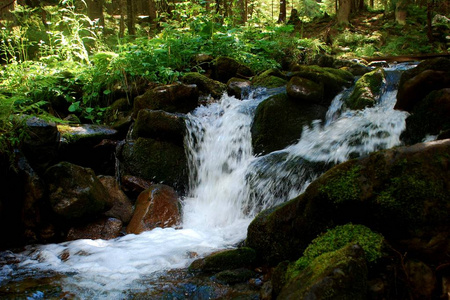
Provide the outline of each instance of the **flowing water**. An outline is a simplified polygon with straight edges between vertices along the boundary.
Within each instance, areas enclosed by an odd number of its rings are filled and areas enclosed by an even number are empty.
[[[405,126],[406,113],[393,110],[396,95],[395,84],[399,79],[397,68],[388,69],[388,80],[377,106],[359,111],[342,110],[342,99],[346,96],[346,91],[336,97],[329,109],[325,122],[317,121],[310,127],[305,128],[298,142],[282,150],[258,157],[253,156],[250,130],[254,112],[258,104],[269,96],[268,92],[255,93],[246,100],[239,100],[224,95],[219,103],[214,103],[197,109],[189,116],[186,143],[188,151],[190,175],[189,193],[183,200],[183,225],[181,229],[159,228],[137,235],[132,234],[112,240],[80,240],[58,244],[30,246],[22,253],[5,252],[0,254],[0,295],[9,295],[13,298],[16,293],[26,299],[49,299],[53,293],[81,299],[122,299],[134,294],[151,289],[158,284],[158,276],[170,269],[186,268],[196,257],[201,257],[216,250],[234,247],[246,237],[247,227],[257,212],[283,202],[300,194],[311,181],[333,165],[355,157],[359,157],[380,149],[390,148],[399,144],[399,137]]]

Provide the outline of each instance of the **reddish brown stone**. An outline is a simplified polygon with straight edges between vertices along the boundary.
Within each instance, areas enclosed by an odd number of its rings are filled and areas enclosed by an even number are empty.
[[[125,194],[120,188],[118,183],[114,177],[110,176],[98,176],[99,179],[106,189],[109,195],[109,198],[112,204],[112,208],[105,213],[106,216],[116,218],[121,220],[125,224],[129,222],[133,214],[133,205],[129,198]]]
[[[122,227],[122,223],[120,220],[113,218],[103,218],[87,225],[79,227],[72,227],[69,231],[66,240],[87,239],[104,239],[106,240],[115,238],[119,236]]]
[[[137,200],[134,214],[127,228],[127,233],[131,233],[138,234],[144,231],[152,230],[156,227],[160,227],[163,228],[176,226],[180,221],[180,213],[178,196],[174,189],[168,186],[160,184],[155,184],[140,194]]]
[[[147,189],[153,184],[151,181],[143,179],[139,177],[130,175],[126,175],[122,176],[121,181],[123,187],[126,192],[129,192],[136,195],[137,196],[142,192]]]

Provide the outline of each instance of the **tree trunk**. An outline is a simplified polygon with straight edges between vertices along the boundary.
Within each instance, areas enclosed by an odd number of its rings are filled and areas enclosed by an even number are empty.
[[[236,23],[240,25],[244,25],[246,23],[247,19],[247,11],[246,7],[247,1],[245,0],[237,0],[236,2],[237,10],[238,8],[238,13],[236,16]]]
[[[92,21],[98,19],[98,24],[104,28],[105,24],[103,10],[103,0],[88,0],[86,1],[87,7],[87,14],[88,16]]]
[[[120,18],[119,33],[119,37],[123,38],[124,37],[125,27],[125,19],[126,13],[125,9],[126,5],[126,1],[124,0],[120,0],[119,7]]]
[[[133,8],[133,1],[131,0],[126,0],[127,16],[127,22],[128,34],[131,35],[135,35],[135,19]]]
[[[406,25],[407,12],[406,9],[408,5],[408,0],[399,0],[396,5],[395,16],[396,22],[401,25]]]
[[[337,20],[338,24],[348,24],[349,22],[349,17],[351,9],[351,0],[339,0],[339,8],[337,14]]]
[[[427,3],[427,36],[430,43],[432,43],[434,39],[433,40],[432,27],[432,11],[434,4],[434,0],[431,0],[433,1]]]
[[[278,23],[285,23],[286,21],[286,14],[287,16],[286,9],[286,1],[288,0],[280,0],[280,9],[279,14]]]
[[[156,9],[156,5],[154,0],[148,0],[149,12],[149,21],[152,25],[156,24],[157,13]]]

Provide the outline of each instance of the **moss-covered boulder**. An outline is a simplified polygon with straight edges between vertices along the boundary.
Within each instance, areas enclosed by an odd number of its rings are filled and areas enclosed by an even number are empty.
[[[66,221],[71,221],[89,218],[105,211],[111,208],[112,204],[109,198],[107,191],[91,169],[82,167],[66,162],[61,162],[47,169],[44,175],[44,179],[48,190],[48,203],[54,214]]]
[[[124,175],[133,175],[148,180],[159,183],[163,183],[173,187],[179,192],[183,192],[187,186],[188,180],[187,161],[184,148],[169,142],[161,141],[149,138],[138,138],[137,140],[127,141],[119,152],[118,157],[120,162],[121,172]]]
[[[421,62],[417,67],[403,72],[399,82],[399,85],[396,104],[394,108],[400,110],[411,112],[415,105],[419,103],[423,99],[430,93],[435,90],[438,90],[446,88],[450,88],[450,59],[446,58],[436,58]]]
[[[322,104],[328,107],[334,97],[346,87],[350,86],[353,83],[354,77],[350,72],[341,69],[327,68],[323,68],[315,65],[311,66],[302,65],[298,65],[289,75],[290,78],[295,76],[307,79],[324,86],[324,92]]]
[[[368,62],[362,59],[355,59],[351,60],[347,59],[339,59],[334,61],[333,66],[335,68],[342,69],[347,71],[351,73],[355,76],[361,76],[369,72],[373,70],[368,66]]]
[[[282,149],[298,140],[301,136],[303,127],[311,125],[313,120],[324,119],[327,108],[320,105],[298,103],[288,98],[286,94],[277,94],[265,100],[259,104],[256,110],[254,119],[251,130],[253,147],[255,153],[265,154],[273,151]]]
[[[249,78],[254,75],[253,71],[248,67],[240,63],[234,59],[229,57],[222,56],[217,58],[213,61],[213,74],[212,78],[221,82],[226,83],[230,78],[234,77],[245,78]]]
[[[274,88],[284,86],[288,83],[287,76],[283,74],[280,70],[276,69],[269,69],[260,74],[256,76],[252,79],[252,85],[256,87]]]
[[[401,139],[404,143],[409,145],[423,141],[428,135],[437,136],[450,130],[450,88],[440,90],[431,92],[426,98],[421,101],[412,109],[411,113],[406,120],[406,130],[401,134]]]
[[[362,224],[384,235],[387,240],[401,251],[407,251],[411,256],[418,255],[434,262],[443,262],[448,260],[444,253],[450,246],[450,216],[446,213],[450,207],[450,139],[376,152],[365,158],[352,160],[334,167],[308,186],[305,192],[296,198],[279,206],[260,213],[248,227],[247,245],[256,250],[260,259],[272,264],[288,259],[297,259],[315,237],[329,227],[350,222]]]
[[[286,87],[286,92],[290,99],[303,103],[316,104],[321,104],[323,100],[324,88],[323,84],[318,84],[308,79],[303,78],[295,76],[291,78]]]
[[[322,254],[316,258],[303,270],[296,275],[288,274],[287,282],[277,299],[339,299],[343,300],[356,299],[367,300],[367,275],[368,271],[363,250],[358,245],[348,244],[347,246],[335,251]]]
[[[253,249],[246,247],[239,248],[230,250],[226,250],[214,253],[204,258],[196,260],[189,266],[189,270],[193,271],[210,272],[220,272],[220,271],[237,269],[245,267],[251,267],[255,262],[256,257],[256,253]]]
[[[198,105],[198,100],[199,94],[197,86],[193,84],[184,84],[177,83],[158,87],[149,90],[134,99],[133,115],[136,116],[140,110],[145,108],[153,110],[163,110],[167,112],[173,113],[177,112],[182,113],[187,113],[195,109]]]
[[[363,109],[367,107],[371,107],[375,105],[379,98],[383,84],[385,84],[386,75],[384,70],[381,68],[365,74],[356,82],[355,87],[352,93],[344,102],[346,107],[353,110]]]
[[[186,128],[185,123],[185,115],[169,113],[161,110],[157,110],[141,109],[136,118],[133,128],[132,135],[135,139],[140,137],[153,139],[163,141],[172,142],[177,145],[183,146]]]
[[[211,95],[214,99],[219,99],[227,89],[227,86],[223,83],[219,81],[214,80],[202,74],[195,72],[191,72],[186,74],[182,77],[181,81],[186,84],[193,84],[197,85],[200,93],[204,95]]]

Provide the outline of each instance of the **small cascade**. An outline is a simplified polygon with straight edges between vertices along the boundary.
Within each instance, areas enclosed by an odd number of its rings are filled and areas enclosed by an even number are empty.
[[[168,269],[185,268],[196,258],[220,249],[234,247],[246,237],[247,227],[255,215],[260,211],[288,200],[300,194],[310,182],[334,165],[355,157],[361,157],[380,149],[390,148],[399,144],[399,137],[405,126],[406,113],[393,110],[396,96],[395,84],[398,80],[397,68],[387,69],[389,80],[377,106],[359,111],[343,110],[342,100],[349,91],[339,94],[330,107],[325,122],[317,121],[310,127],[305,127],[298,142],[284,149],[263,156],[255,157],[252,152],[250,129],[254,112],[258,104],[270,95],[271,91],[250,96],[247,100],[239,100],[224,95],[220,102],[200,107],[191,114],[187,123],[188,131],[186,141],[190,172],[190,190],[183,202],[183,229],[159,228],[137,235],[132,234],[113,240],[80,240],[58,244],[27,247],[21,254],[3,253],[11,263],[0,265],[0,286],[6,282],[19,282],[32,277],[51,278],[52,284],[67,292],[82,298],[109,299],[122,299],[151,288],[161,273]]]

